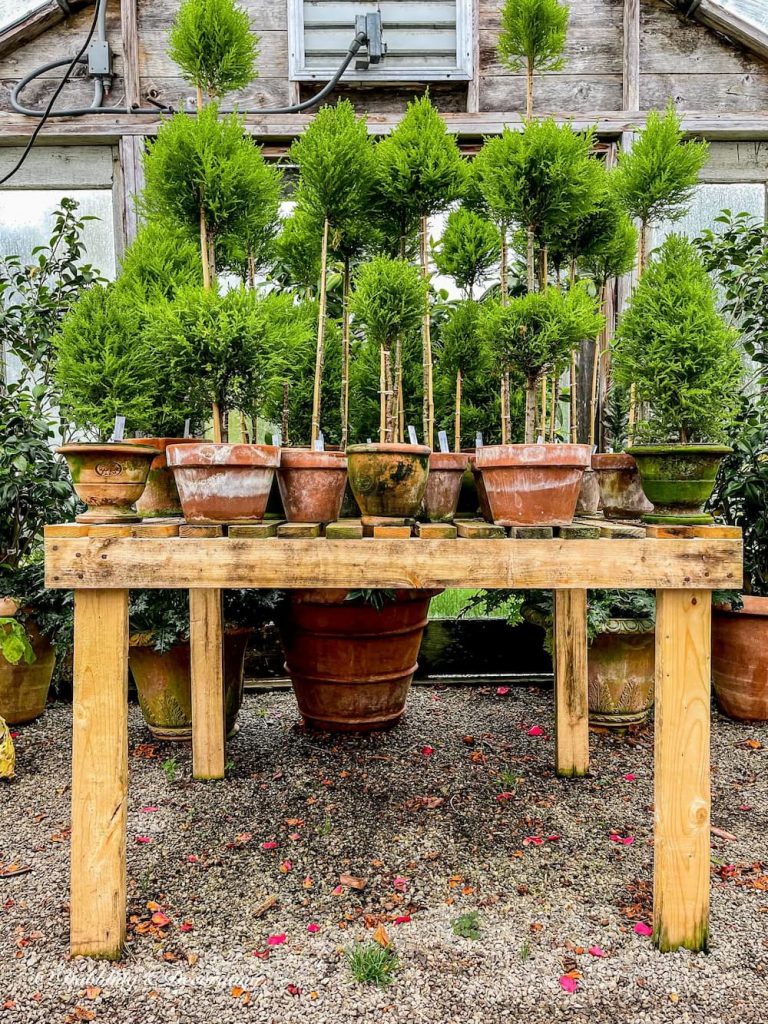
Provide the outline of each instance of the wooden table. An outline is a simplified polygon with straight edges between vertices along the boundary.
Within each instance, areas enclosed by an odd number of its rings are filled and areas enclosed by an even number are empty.
[[[584,776],[589,768],[586,602],[588,588],[653,588],[657,591],[655,762],[654,939],[660,950],[707,948],[710,853],[710,782],[709,778],[711,590],[742,586],[742,547],[740,531],[722,527],[687,528],[679,533],[649,527],[647,533],[606,526],[600,539],[443,539],[409,538],[293,539],[271,536],[272,527],[209,528],[150,521],[136,526],[83,526],[76,523],[45,528],[46,586],[75,591],[70,935],[72,954],[120,958],[126,934],[126,880],[128,605],[129,588],[188,588],[190,604],[194,776],[199,779],[224,778],[225,742],[222,659],[222,588],[404,587],[423,588],[463,587],[552,589],[555,594],[555,708],[556,772],[563,777]]]

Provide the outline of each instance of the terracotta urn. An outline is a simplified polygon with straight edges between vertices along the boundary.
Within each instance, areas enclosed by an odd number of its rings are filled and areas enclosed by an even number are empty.
[[[599,485],[595,473],[591,468],[587,468],[584,472],[582,479],[577,502],[576,513],[580,515],[592,516],[597,515],[600,508],[600,502],[601,498]]]
[[[691,525],[712,523],[713,517],[702,510],[712,493],[721,460],[733,450],[725,445],[694,444],[690,445],[669,444],[665,445],[636,445],[628,449],[628,454],[634,457],[637,463],[642,487],[646,497],[654,506],[654,511],[643,514],[643,520],[650,523]]]
[[[653,511],[653,506],[646,497],[642,488],[636,461],[631,455],[623,452],[614,453],[595,453],[592,457],[592,468],[599,487],[600,501],[604,516],[609,519],[633,520]]]
[[[347,482],[347,459],[345,453],[337,451],[316,451],[306,448],[287,448],[281,449],[280,464],[277,474],[278,484],[286,519],[290,522],[327,523],[339,519]]]
[[[173,471],[185,519],[189,524],[258,522],[263,519],[275,471],[279,465],[281,449],[276,446],[199,442],[192,444],[171,445],[167,449],[167,460]]]
[[[655,671],[655,627],[652,619],[612,618],[607,621],[590,645],[588,653],[588,701],[590,726],[609,729],[622,729],[645,721],[654,703]]]
[[[414,517],[418,514],[427,484],[431,450],[428,446],[397,443],[370,443],[350,446],[347,450],[349,480],[352,491],[361,511],[363,522],[384,518]]]
[[[23,660],[17,664],[11,664],[0,654],[0,719],[4,719],[9,725],[19,725],[29,723],[42,715],[47,701],[55,663],[55,651],[48,639],[40,633],[34,623],[26,622],[25,629],[35,657],[29,665]],[[0,617],[13,617],[17,609],[15,602],[5,598],[0,600]]]
[[[452,520],[457,510],[464,474],[469,464],[468,454],[451,452],[432,452],[429,457],[429,473],[423,500],[423,510],[426,518],[432,521]]]
[[[474,488],[476,493],[478,506],[481,515],[488,523],[493,521],[492,514],[484,482],[482,473],[478,467],[476,457],[476,451],[470,455],[470,469],[474,483]]]
[[[714,689],[719,709],[731,718],[747,721],[768,721],[768,597],[744,595],[742,608],[737,612],[726,606],[713,607],[712,630],[713,647],[712,654],[712,672]]]
[[[199,443],[199,438],[152,437],[127,439],[125,443],[146,446],[156,449],[158,453],[152,461],[145,490],[136,503],[137,510],[142,518],[179,517],[183,514],[173,472],[167,462],[167,449],[169,445]]]
[[[585,444],[510,444],[487,446],[477,449],[473,462],[481,474],[488,501],[492,521],[505,526],[568,525],[573,520],[584,470],[590,465],[591,447]]]
[[[56,450],[66,458],[75,491],[79,499],[87,505],[87,512],[75,516],[78,522],[96,524],[129,523],[141,521],[135,503],[140,499],[145,488],[152,462],[159,453],[155,448],[121,443],[80,443],[61,446]]]

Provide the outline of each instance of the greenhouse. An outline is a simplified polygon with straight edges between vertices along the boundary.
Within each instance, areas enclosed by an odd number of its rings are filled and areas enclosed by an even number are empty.
[[[761,769],[768,744],[768,3],[749,0],[0,0],[0,1008],[9,1022],[186,1022],[441,1024],[641,1024],[763,1024],[768,1016],[768,787]]]

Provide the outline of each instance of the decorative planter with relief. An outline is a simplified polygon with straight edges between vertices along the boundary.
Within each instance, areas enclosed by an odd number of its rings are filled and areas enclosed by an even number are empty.
[[[80,443],[61,446],[56,451],[65,457],[78,498],[87,505],[87,512],[75,516],[78,522],[96,524],[129,523],[141,521],[136,504],[144,492],[152,462],[160,453],[154,448],[120,442],[116,443]]]
[[[35,721],[44,711],[51,683],[55,662],[55,652],[49,641],[41,635],[33,623],[27,621],[24,625],[35,659],[29,663],[23,660],[13,665],[0,654],[0,719],[4,719],[9,725],[20,725]],[[10,598],[0,598],[0,618],[14,619],[18,610],[18,604]]]
[[[612,618],[605,623],[590,645],[588,653],[588,701],[590,725],[609,729],[621,729],[644,722],[653,706],[655,679],[655,627],[652,619]]]
[[[168,465],[172,468],[185,520],[190,524],[242,523],[257,522],[263,519],[275,471],[280,463],[281,449],[277,446],[199,442],[194,444],[170,445],[167,450]]]
[[[623,452],[614,453],[596,453],[592,455],[592,466],[599,488],[601,508],[606,518],[627,520],[638,519],[645,514],[653,512],[653,506],[645,496],[640,480],[637,463],[631,455]]]
[[[385,518],[414,517],[418,514],[427,485],[431,450],[428,446],[397,443],[370,443],[350,446],[347,450],[349,480],[352,491],[361,511],[363,522]]]
[[[306,448],[287,448],[281,448],[280,464],[277,474],[278,485],[286,519],[290,522],[327,523],[340,518],[347,481],[347,459],[345,453],[337,451],[316,451]]]
[[[731,718],[747,721],[768,721],[768,597],[743,595],[743,607],[737,611],[722,605],[713,607],[712,630],[712,672],[714,689],[719,709]]]
[[[702,510],[712,493],[721,460],[733,450],[725,445],[648,445],[632,446],[628,452],[637,462],[642,488],[646,497],[654,506],[654,511],[643,515],[645,522],[691,525],[712,523],[713,517]]]
[[[198,438],[149,437],[126,439],[125,444],[146,446],[155,449],[158,453],[152,461],[144,492],[136,502],[137,511],[142,518],[177,517],[183,515],[178,492],[172,471],[167,464],[167,449],[169,445],[200,443]]]
[[[481,474],[492,520],[500,525],[515,526],[549,525],[554,526],[568,525],[573,520],[584,471],[591,463],[591,446],[583,444],[510,444],[487,446],[477,449],[473,462]]]
[[[466,453],[446,452],[432,452],[429,457],[429,472],[423,500],[423,513],[431,521],[452,520],[458,506],[464,474],[469,465],[469,457]]]

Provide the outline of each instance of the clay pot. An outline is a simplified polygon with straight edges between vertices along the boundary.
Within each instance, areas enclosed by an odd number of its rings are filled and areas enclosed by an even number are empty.
[[[27,622],[25,628],[36,659],[30,665],[23,662],[13,665],[0,655],[0,717],[10,725],[26,724],[38,718],[44,711],[50,687],[55,661],[55,652],[49,641],[41,635],[33,623]],[[0,607],[0,614],[9,617],[16,613],[15,603],[4,599],[0,604],[6,608]]]
[[[714,690],[719,708],[730,717],[746,721],[768,721],[768,597],[743,596],[743,610],[735,611],[719,605],[713,609],[713,641],[712,662]]]
[[[350,446],[347,450],[349,479],[350,485],[361,512],[363,520],[382,517],[416,517],[426,489],[431,450],[428,446],[396,443],[370,443]]]
[[[713,521],[712,516],[702,511],[713,490],[716,477],[722,459],[733,450],[729,447],[720,445],[639,445],[628,448],[628,454],[634,457],[637,463],[642,487],[646,497],[654,506],[654,512],[643,514],[643,520],[652,523],[691,524],[707,524]]]
[[[472,475],[480,513],[486,522],[493,522],[493,518],[484,480],[481,470],[478,468],[474,452],[470,457],[470,468]]]
[[[654,703],[655,669],[655,629],[653,621],[648,619],[617,618],[608,620],[603,630],[595,636],[588,653],[588,701],[590,725],[601,728],[622,729],[645,721]]]
[[[347,480],[347,460],[344,453],[336,451],[316,451],[298,448],[282,448],[277,478],[286,519],[290,522],[327,523],[339,519]]]
[[[473,462],[481,473],[493,521],[501,525],[518,526],[541,525],[561,526],[571,523],[574,515],[583,473],[591,461],[591,446],[583,444],[512,444],[487,446],[477,449]]]
[[[280,462],[281,449],[277,446],[199,442],[194,444],[170,445],[167,450],[168,465],[172,467],[185,519],[189,524],[212,523],[244,523],[260,521],[264,516],[274,473]]]
[[[155,448],[122,443],[80,443],[61,446],[56,450],[65,457],[77,496],[88,506],[87,512],[75,516],[78,523],[105,524],[141,521],[135,503],[144,491],[152,462],[159,453]]]
[[[461,491],[463,476],[469,464],[469,459],[466,454],[450,452],[432,452],[429,457],[429,472],[423,500],[423,509],[426,516],[430,521],[452,520],[456,512]]]
[[[582,479],[576,506],[576,513],[582,515],[593,516],[597,514],[600,507],[600,488],[595,474],[591,468],[587,468],[584,472]]]
[[[154,437],[152,438],[136,438],[125,440],[127,444],[148,446],[155,449],[158,453],[152,461],[145,489],[142,495],[136,502],[137,511],[142,518],[171,517],[181,517],[182,510],[178,492],[172,471],[168,466],[166,452],[169,445],[200,443],[198,438]]]
[[[598,482],[603,513],[607,519],[638,519],[643,515],[653,511],[653,506],[643,493],[636,461],[632,456],[626,453],[597,453],[592,455],[592,469]]]
[[[385,599],[381,609],[359,601],[346,601],[349,591],[341,589],[305,589],[291,592],[290,614],[282,629],[287,672],[291,679],[300,711],[309,726],[330,732],[364,732],[394,726],[402,716],[414,672],[431,597],[440,591],[397,590],[394,600]]]
[[[137,690],[142,713],[147,725],[155,737],[164,741],[190,741],[192,736],[190,645],[188,641],[176,645],[163,654],[153,650],[151,632],[131,635],[129,651],[129,665]],[[228,737],[237,731],[236,721],[243,699],[244,658],[251,630],[246,628],[234,628],[225,630],[223,641],[223,660],[226,728]]]

